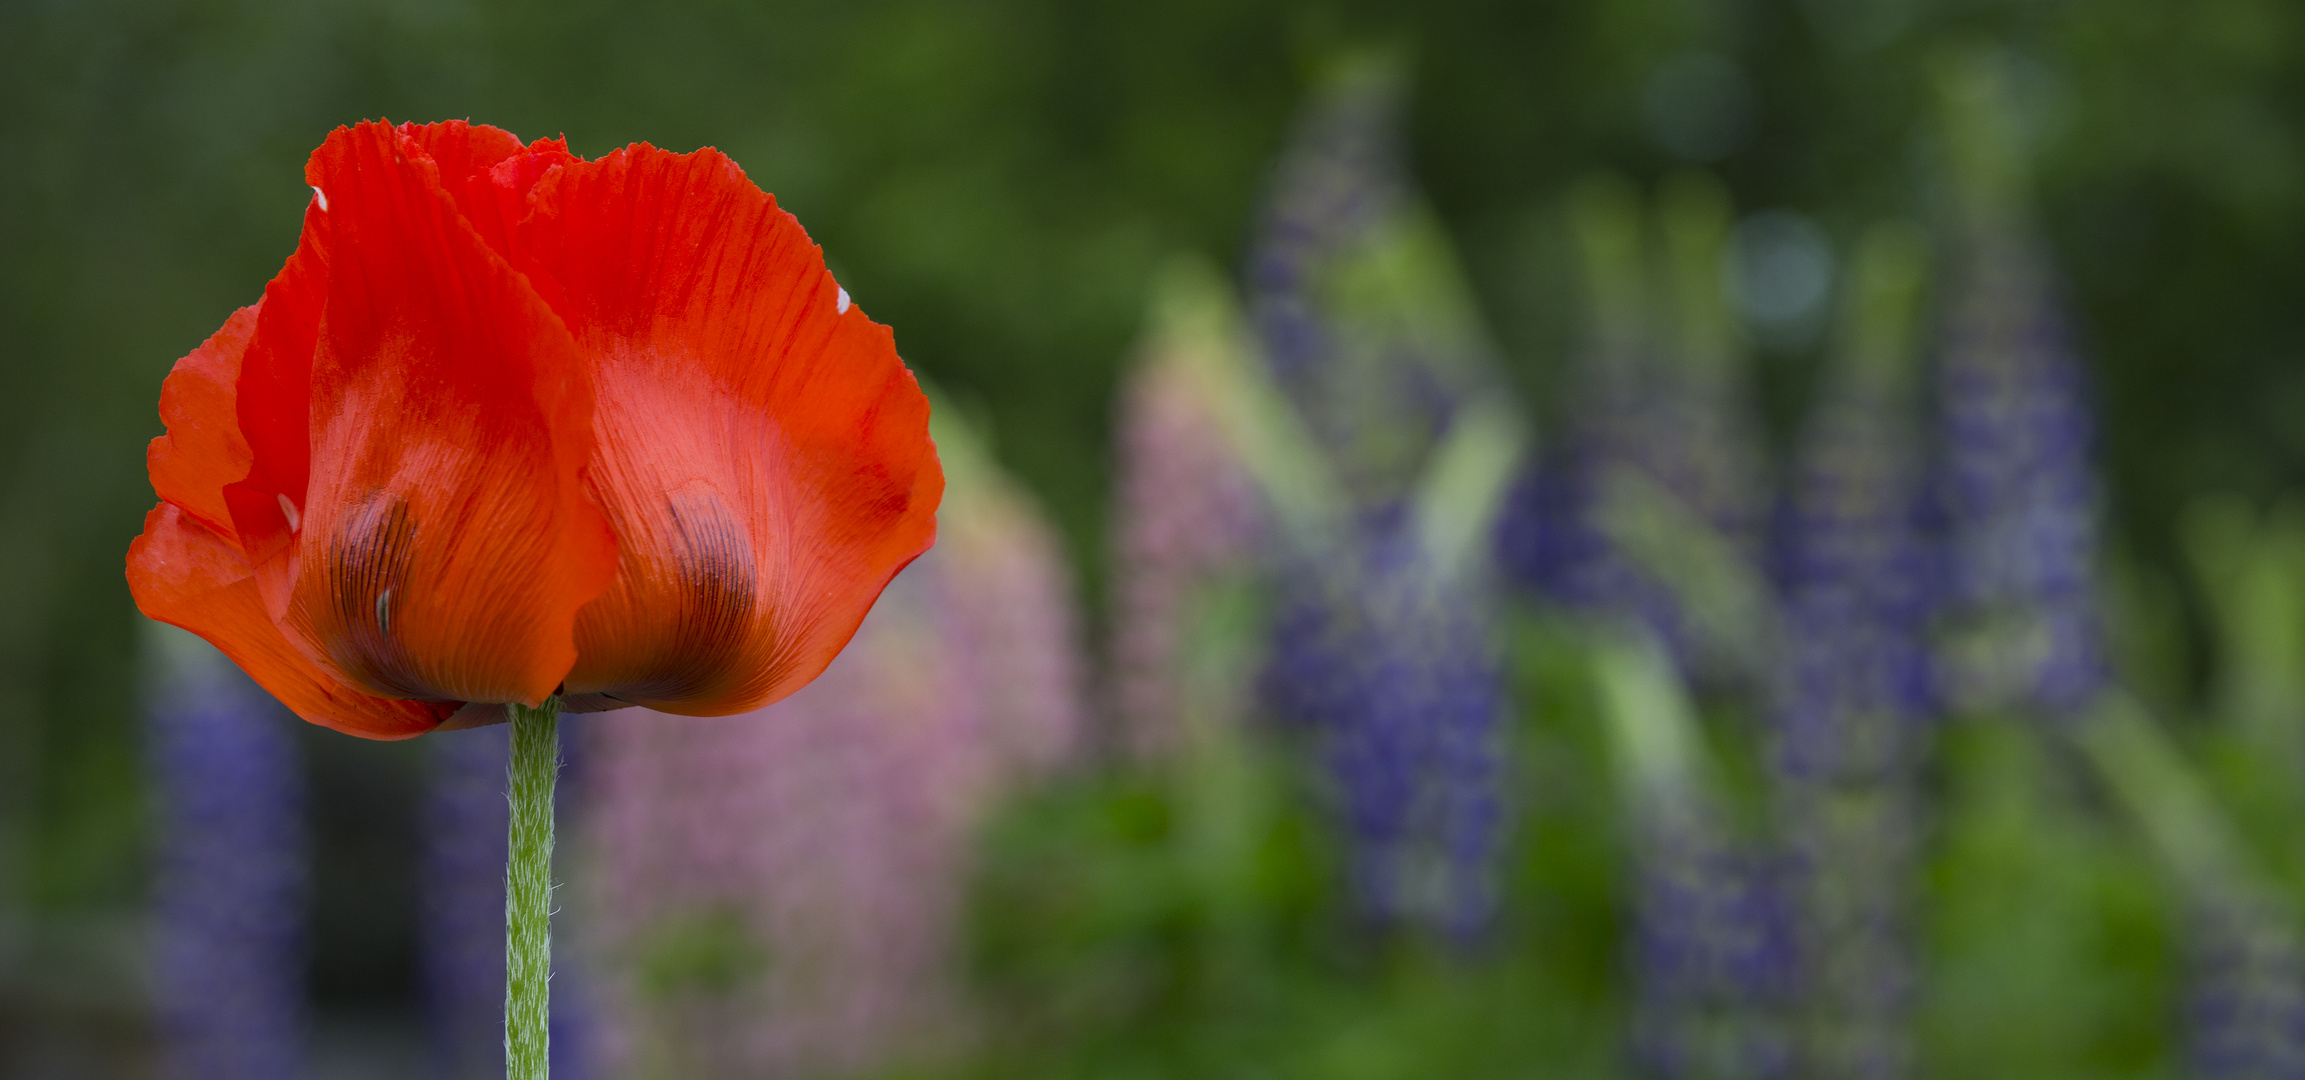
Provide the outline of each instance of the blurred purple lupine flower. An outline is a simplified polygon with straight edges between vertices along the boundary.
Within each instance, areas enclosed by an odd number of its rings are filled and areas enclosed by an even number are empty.
[[[950,968],[975,822],[1007,785],[1066,756],[1081,724],[1080,677],[1070,583],[1051,529],[940,408],[937,438],[949,477],[937,546],[897,577],[828,671],[792,697],[745,716],[695,719],[630,711],[599,716],[585,736],[594,755],[585,825],[588,957],[601,990],[608,1061],[619,1071],[698,1078],[857,1074],[934,1053],[968,1022]]]
[[[1277,164],[1248,268],[1251,316],[1278,379],[1300,398],[1325,380],[1337,345],[1323,301],[1324,278],[1339,255],[1400,212],[1410,196],[1402,163],[1402,74],[1392,65],[1373,58],[1338,74],[1300,117],[1291,145]]]
[[[1948,664],[1948,691],[1965,706],[2029,707],[2062,718],[2092,703],[2109,679],[2096,582],[2098,483],[2092,459],[2093,434],[2081,360],[2051,263],[2024,211],[2025,172],[2003,70],[1987,57],[1950,69],[1943,85],[1957,224],[1942,335],[1940,365],[1946,503],[1959,630]]]
[[[1559,451],[1534,460],[1524,470],[1500,519],[1497,543],[1500,569],[1509,583],[1581,609],[1618,610],[1639,607],[1632,570],[1617,558],[1590,511],[1600,500],[1600,480],[1615,463],[1635,460],[1643,451],[1642,410],[1651,369],[1643,230],[1637,197],[1623,181],[1604,176],[1581,183],[1570,200],[1570,222],[1581,258],[1588,311],[1587,339],[1571,383],[1572,412],[1562,420]]]
[[[1907,1016],[1913,972],[1908,899],[1915,887],[1920,776],[1933,708],[1925,633],[1941,579],[1921,527],[1927,492],[1915,414],[1913,320],[1922,273],[1921,240],[1910,228],[1884,224],[1864,237],[1851,278],[1846,336],[1800,445],[1792,483],[1784,548],[1784,642],[1771,753],[1779,820],[1793,852],[1797,879],[1807,1062],[1814,1075],[1883,1080],[1911,1075],[1912,1047]]]
[[[420,813],[420,973],[435,1064],[443,1080],[479,1080],[504,1074],[505,870],[508,842],[507,770],[509,763],[509,726],[432,733],[424,739],[431,756]],[[595,1074],[582,957],[570,948],[556,948],[550,1042],[552,1072],[569,1080],[585,1080]],[[582,811],[583,784],[575,769],[563,766],[555,813],[565,824]],[[579,749],[588,716],[563,716],[563,747]],[[555,922],[568,928],[571,912],[556,904]]]
[[[1590,337],[1562,452],[1520,483],[1517,504],[1496,540],[1516,582],[1564,605],[1600,628],[1602,670],[1628,771],[1636,918],[1628,955],[1636,986],[1630,1055],[1643,1074],[1668,1078],[1789,1076],[1799,1065],[1792,1024],[1798,991],[1797,895],[1786,859],[1725,825],[1720,794],[1707,786],[1687,686],[1746,695],[1772,676],[1779,628],[1762,562],[1763,468],[1744,389],[1742,356],[1722,285],[1730,207],[1717,182],[1683,175],[1661,190],[1653,237],[1632,188],[1608,177],[1583,184],[1570,203],[1591,305]]]
[[[2129,810],[2141,836],[2151,845],[2187,908],[2183,930],[2188,962],[2184,1004],[2185,1051],[2194,1076],[2238,1079],[2305,1076],[2305,941],[2300,940],[2296,909],[2275,880],[2265,875],[2239,832],[2220,810],[2211,787],[2191,768],[2165,729],[2141,702],[2122,691],[2108,692],[2068,733],[2112,795]]]
[[[2235,749],[2273,773],[2286,772],[2296,759],[2305,674],[2295,663],[2305,622],[2298,617],[2305,598],[2305,570],[2296,557],[2305,527],[2293,506],[2279,505],[2267,515],[2236,495],[2206,497],[2188,509],[2181,532],[2215,627],[2217,724]],[[2260,877],[2235,883],[2232,874],[2202,873],[2180,865],[2173,876],[2187,886],[2186,1055],[2195,1075],[2208,1078],[2305,1077],[2305,941],[2300,940],[2295,909]]]
[[[1421,919],[1461,937],[1483,930],[1494,905],[1493,860],[1501,827],[1501,730],[1506,707],[1500,662],[1490,639],[1489,611],[1461,583],[1447,580],[1410,543],[1394,542],[1299,565],[1285,578],[1263,685],[1267,706],[1282,720],[1314,729],[1352,840],[1350,867],[1357,895],[1369,915],[1382,920]]]
[[[1687,671],[1710,684],[1757,682],[1767,634],[1761,627],[1734,625],[1761,612],[1723,613],[1715,588],[1676,578],[1677,550],[1692,542],[1709,546],[1753,578],[1760,568],[1765,473],[1743,381],[1743,356],[1720,283],[1730,216],[1726,196],[1709,177],[1674,177],[1660,194],[1655,238],[1644,227],[1637,195],[1621,181],[1600,177],[1580,187],[1570,205],[1592,309],[1584,361],[1573,385],[1575,399],[1560,452],[1523,475],[1498,531],[1499,560],[1513,583],[1588,614],[1638,618],[1669,647]],[[1652,536],[1643,544],[1626,535],[1627,515],[1644,516],[1643,503],[1668,509],[1667,532],[1704,535]]]
[[[1644,855],[1636,896],[1635,958],[1638,987],[1630,1034],[1632,1064],[1644,1075],[1675,1080],[1754,1080],[1798,1075],[1797,1054],[1788,1019],[1794,1008],[1798,941],[1782,862],[1738,846],[1721,836],[1717,822],[1703,821],[1692,811],[1657,811],[1641,826]]]
[[[1356,897],[1378,921],[1419,921],[1467,936],[1488,921],[1500,815],[1502,679],[1492,641],[1493,613],[1481,598],[1488,571],[1485,539],[1467,553],[1436,535],[1488,536],[1498,495],[1486,474],[1512,466],[1519,428],[1500,415],[1488,345],[1445,237],[1412,196],[1403,166],[1400,67],[1367,57],[1342,67],[1309,106],[1276,169],[1248,274],[1252,317],[1286,409],[1309,435],[1303,468],[1319,472],[1338,497],[1327,520],[1282,537],[1273,635],[1260,690],[1272,714],[1312,735],[1328,767],[1338,813],[1347,829]]]
[[[1352,881],[1363,911],[1377,922],[1422,922],[1464,940],[1484,930],[1494,905],[1494,862],[1502,830],[1502,730],[1506,709],[1501,660],[1493,640],[1495,612],[1479,589],[1486,579],[1440,551],[1413,527],[1423,515],[1408,515],[1389,531],[1365,524],[1352,531],[1353,544],[1298,550],[1284,557],[1259,695],[1274,718],[1311,735],[1327,768],[1335,808],[1347,830]],[[1449,507],[1449,513],[1475,520],[1465,531],[1486,532],[1488,505]],[[1506,448],[1490,496],[1466,501],[1492,505],[1515,450]]]
[[[1798,996],[1798,938],[1785,861],[1735,836],[1713,785],[1693,707],[1670,657],[1646,630],[1633,623],[1622,637],[1606,635],[1596,656],[1596,671],[1622,772],[1635,848],[1633,941],[1630,958],[1635,988],[1629,1039],[1632,1064],[1642,1075],[1677,1080],[1736,1080],[1798,1076],[1799,1059],[1792,1027]]]
[[[2305,1075],[2305,944],[2298,940],[2292,913],[2260,896],[2236,894],[2196,898],[2189,919],[2189,996],[2186,1003],[2187,1057],[2193,1075],[2210,1080],[2271,1080]]]
[[[1247,271],[1249,314],[1275,380],[1296,409],[1358,518],[1382,520],[1398,512],[1458,406],[1481,389],[1495,389],[1489,345],[1443,231],[1413,194],[1404,166],[1404,66],[1386,55],[1362,55],[1341,61],[1306,108],[1272,175]]]
[[[172,1080],[292,1080],[304,1073],[308,845],[303,774],[293,717],[213,647],[183,631],[155,624],[149,627],[148,751],[157,817],[156,875],[150,924],[154,1003],[161,1037],[162,1074]]]

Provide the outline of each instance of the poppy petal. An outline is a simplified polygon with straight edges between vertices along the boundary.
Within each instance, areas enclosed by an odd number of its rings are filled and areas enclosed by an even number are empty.
[[[520,223],[531,207],[531,191],[541,178],[560,166],[580,160],[568,152],[562,140],[540,140],[525,151],[496,164],[487,173],[475,175],[465,182],[466,193],[462,201],[469,219],[491,248],[517,265],[517,257],[512,250]]]
[[[495,252],[508,256],[512,232],[525,212],[529,188],[554,166],[576,160],[562,139],[541,139],[524,147],[513,134],[490,126],[450,121],[426,125],[404,124],[398,129],[402,136],[419,145],[438,167],[441,186],[454,198],[460,211]]]
[[[455,704],[383,699],[358,692],[338,673],[313,662],[295,647],[266,613],[249,568],[237,547],[179,506],[163,502],[147,515],[144,532],[133,544],[128,555],[128,579],[136,604],[146,616],[187,629],[214,644],[269,692],[305,720],[352,735],[375,739],[403,739],[430,731],[457,709]]]
[[[238,310],[199,347],[176,362],[164,382],[158,410],[168,432],[152,440],[147,451],[148,472],[156,492],[219,533],[230,534],[233,528],[223,489],[246,476],[252,457],[240,430],[235,406],[236,386],[243,358],[258,322],[259,303]]]
[[[462,206],[466,180],[484,175],[500,162],[524,152],[526,148],[516,135],[489,125],[450,120],[431,124],[401,124],[395,130],[402,138],[415,145],[435,166],[440,183]]]
[[[234,402],[239,428],[251,455],[246,477],[226,486],[225,497],[240,546],[258,572],[269,608],[277,614],[286,605],[285,576],[261,572],[291,542],[308,483],[311,450],[309,432],[311,363],[325,302],[327,266],[319,227],[325,220],[325,196],[318,189],[307,209],[298,247],[268,285],[259,304],[254,331],[241,361]]]
[[[575,660],[575,613],[607,586],[615,567],[615,539],[579,476],[591,451],[590,390],[573,342],[559,320],[466,222],[419,142],[373,122],[335,132],[314,157],[311,173],[329,197],[320,246],[329,253],[325,317],[310,366],[310,475],[293,552],[293,585],[283,624],[301,632],[362,688],[377,695],[427,700],[541,703],[555,691]]]
[[[308,161],[305,180],[313,188],[297,250],[267,288],[256,333],[250,344],[237,393],[237,413],[253,458],[246,480],[229,486],[226,495],[241,544],[256,567],[271,610],[282,612],[288,602],[286,569],[272,558],[289,545],[300,521],[310,474],[312,365],[327,295],[327,259],[323,248],[328,220],[331,178],[323,166],[327,144]],[[494,216],[496,197],[487,181],[492,167],[523,150],[516,136],[490,126],[453,121],[426,125],[363,124],[359,129],[374,137],[395,132],[443,171],[457,192],[472,191],[458,204],[469,213],[476,208]],[[355,129],[340,129],[331,136],[330,146]]]
[[[785,695],[814,678],[846,642],[890,578],[932,543],[943,479],[927,434],[928,403],[895,351],[891,333],[848,302],[801,227],[724,156],[710,149],[682,156],[639,144],[594,162],[570,162],[538,183],[517,249],[521,267],[560,314],[592,362],[598,436],[589,478],[621,541],[618,580],[578,618],[579,661],[566,686],[675,713],[714,715],[745,711]]]

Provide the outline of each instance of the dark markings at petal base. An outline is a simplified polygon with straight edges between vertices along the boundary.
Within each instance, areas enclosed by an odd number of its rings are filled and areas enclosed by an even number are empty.
[[[441,700],[438,690],[425,684],[418,676],[406,651],[391,635],[392,601],[395,588],[403,581],[414,552],[417,526],[405,497],[379,492],[351,514],[330,541],[326,565],[335,633],[325,635],[328,653],[349,675],[382,695],[423,700]]]
[[[677,699],[706,693],[730,675],[742,654],[745,638],[754,621],[756,574],[750,536],[718,495],[708,491],[675,492],[667,502],[679,549],[675,562],[685,600],[670,642],[644,684],[627,689],[633,696],[655,699]]]

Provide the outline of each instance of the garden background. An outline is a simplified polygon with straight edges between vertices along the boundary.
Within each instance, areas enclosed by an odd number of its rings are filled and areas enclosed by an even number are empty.
[[[1282,153],[1340,59],[1381,53],[1402,71],[1402,165],[1453,247],[1495,366],[1542,453],[1578,424],[1577,369],[1591,330],[1576,233],[1579,196],[1608,174],[1646,198],[1696,169],[1717,178],[1734,212],[1755,431],[1780,478],[1823,386],[1848,273],[1869,225],[1944,220],[1943,72],[1981,55],[2002,75],[1997,102],[2031,166],[2026,198],[2085,366],[2103,541],[2098,561],[2115,666],[2225,828],[2273,885],[2273,924],[2296,923],[2305,758],[2268,762],[2230,716],[2248,662],[2281,678],[2305,634],[2305,526],[2274,510],[2305,475],[2305,10],[2281,0],[1647,0],[1425,4],[892,2],[850,4],[16,1],[0,4],[0,600],[0,1074],[126,1076],[158,1059],[142,996],[155,815],[145,715],[153,649],[122,581],[121,555],[152,500],[142,461],[167,367],[259,291],[295,242],[305,156],[339,123],[468,117],[595,155],[629,142],[723,149],[805,224],[839,278],[1054,525],[1073,593],[1089,701],[1078,758],[993,800],[957,960],[977,1002],[965,1049],[904,1068],[1002,1076],[1789,1075],[1801,1065],[1652,1061],[1623,1033],[1646,984],[1621,944],[1639,916],[1582,645],[1535,601],[1498,615],[1514,761],[1495,922],[1466,941],[1359,931],[1316,806],[1275,763],[1276,835],[1311,835],[1251,883],[1183,885],[1154,840],[1193,798],[1126,766],[1102,693],[1115,614],[1116,415],[1168,269],[1195,255],[1245,286]],[[2295,1075],[2305,1056],[2235,1072],[2201,1049],[2199,910],[2170,872],[2171,846],[2055,725],[1967,716],[1933,738],[1917,903],[1916,1058],[1880,1076]],[[399,1075],[424,1066],[419,877],[425,742],[368,745],[313,729],[294,732],[309,791],[311,1076]],[[2233,611],[2281,589],[2297,597],[2272,626]],[[1766,782],[1741,775],[1735,720],[1725,722],[1731,792]],[[2305,1003],[2305,965],[2264,976]],[[1069,924],[1031,901],[1073,895]],[[1173,885],[1198,899],[1132,902]]]

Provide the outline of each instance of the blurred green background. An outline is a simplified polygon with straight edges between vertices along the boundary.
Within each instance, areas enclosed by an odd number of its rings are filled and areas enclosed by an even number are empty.
[[[805,224],[856,301],[895,330],[905,359],[987,420],[997,456],[1036,489],[1063,528],[1093,607],[1104,550],[1111,401],[1157,265],[1180,249],[1238,266],[1262,182],[1319,60],[1347,43],[1392,42],[1412,56],[1412,170],[1456,241],[1515,380],[1548,423],[1577,327],[1574,272],[1559,207],[1570,182],[1603,167],[1645,180],[1694,162],[1719,171],[1742,213],[1784,207],[1812,217],[1841,248],[1865,222],[1927,212],[1928,65],[1947,48],[1992,44],[2016,57],[2043,218],[2091,356],[2115,551],[2139,594],[2162,598],[2163,700],[2192,701],[2213,674],[2207,607],[2179,552],[2179,512],[2202,493],[2232,491],[2261,502],[2297,483],[2305,457],[2305,7],[2288,0],[1430,0],[1416,4],[976,0],[878,3],[258,2],[0,0],[0,601],[0,906],[46,918],[132,911],[141,875],[133,613],[121,556],[153,499],[142,466],[161,378],[172,362],[258,293],[295,242],[305,156],[339,123],[469,117],[596,154],[631,141],[726,150]],[[388,822],[323,820],[322,891],[391,923],[393,885],[361,868],[408,845]],[[1820,341],[1795,335],[1764,342],[1761,400],[1780,439],[1809,400]],[[391,748],[328,746],[316,767],[345,783],[407,765]],[[345,955],[340,993],[393,995],[404,985]],[[1689,71],[1701,72],[1705,132],[1682,131]],[[2015,790],[1976,813],[2032,813]],[[1953,754],[2000,754],[1984,736],[1952,742]],[[2083,835],[2067,853],[2086,861],[2103,838]]]

